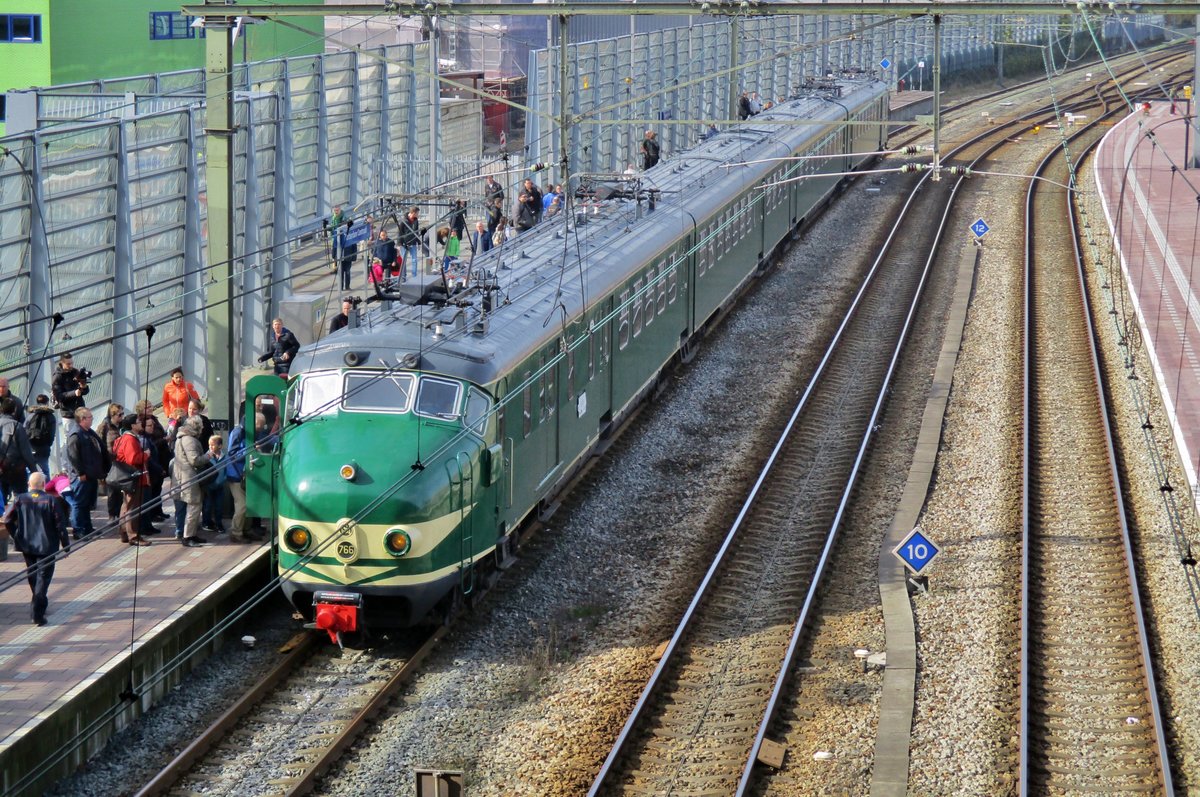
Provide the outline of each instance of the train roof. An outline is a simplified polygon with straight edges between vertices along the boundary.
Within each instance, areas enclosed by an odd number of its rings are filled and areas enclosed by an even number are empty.
[[[292,373],[346,367],[392,367],[406,361],[417,369],[455,376],[489,386],[560,334],[565,322],[577,320],[590,303],[610,293],[647,265],[673,241],[721,210],[731,199],[763,179],[779,163],[749,164],[745,162],[785,156],[828,130],[813,120],[835,124],[885,91],[879,81],[859,79],[826,83],[811,96],[798,97],[715,135],[641,174],[591,178],[594,196],[574,201],[571,212],[545,221],[471,262],[472,279],[479,285],[446,298],[440,276],[405,286],[408,298],[418,303],[390,302],[365,314],[361,327],[343,329],[301,349]],[[492,285],[490,313],[484,313],[484,286]],[[656,209],[650,210],[646,192],[656,191]],[[803,125],[778,124],[788,120],[805,120]],[[640,186],[640,199],[630,198]]]

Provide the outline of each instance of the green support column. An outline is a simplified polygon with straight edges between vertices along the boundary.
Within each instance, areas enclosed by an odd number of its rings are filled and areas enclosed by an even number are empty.
[[[233,199],[234,71],[232,18],[206,16],[206,143],[207,245],[208,261],[206,306],[208,414],[214,418],[230,420],[235,417],[235,401],[240,386],[235,375],[232,334],[234,317],[230,276],[234,271]],[[218,10],[220,0],[206,0],[206,9]]]

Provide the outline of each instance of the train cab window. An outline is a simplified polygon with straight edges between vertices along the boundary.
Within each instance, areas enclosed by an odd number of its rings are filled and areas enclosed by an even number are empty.
[[[465,422],[468,427],[481,436],[485,433],[490,404],[488,396],[472,388],[468,395],[465,417]]]
[[[307,374],[302,377],[298,387],[299,399],[296,403],[296,418],[302,421],[333,412],[338,408],[342,395],[342,375],[335,372],[325,373]]]
[[[428,377],[423,377],[417,390],[416,405],[416,414],[446,420],[452,420],[457,418],[459,414],[458,409],[461,386],[458,382]]]
[[[407,412],[410,408],[414,385],[416,380],[412,374],[352,373],[345,375],[345,386],[342,406],[347,410],[394,412],[398,413]],[[307,392],[303,398],[307,399]]]

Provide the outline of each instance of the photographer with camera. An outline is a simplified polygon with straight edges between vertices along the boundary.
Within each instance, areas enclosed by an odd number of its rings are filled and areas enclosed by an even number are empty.
[[[66,438],[75,426],[75,411],[86,406],[84,398],[90,390],[88,383],[92,375],[86,368],[76,369],[73,365],[73,357],[69,351],[61,354],[52,379],[52,396],[54,407],[58,410],[61,417],[61,434],[59,453],[58,470],[67,471],[65,448]]]

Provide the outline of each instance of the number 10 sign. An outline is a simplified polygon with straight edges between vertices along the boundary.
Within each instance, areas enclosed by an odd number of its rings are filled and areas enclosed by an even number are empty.
[[[917,527],[911,531],[897,547],[893,549],[893,554],[902,561],[907,568],[915,575],[922,575],[940,552],[940,548]]]

